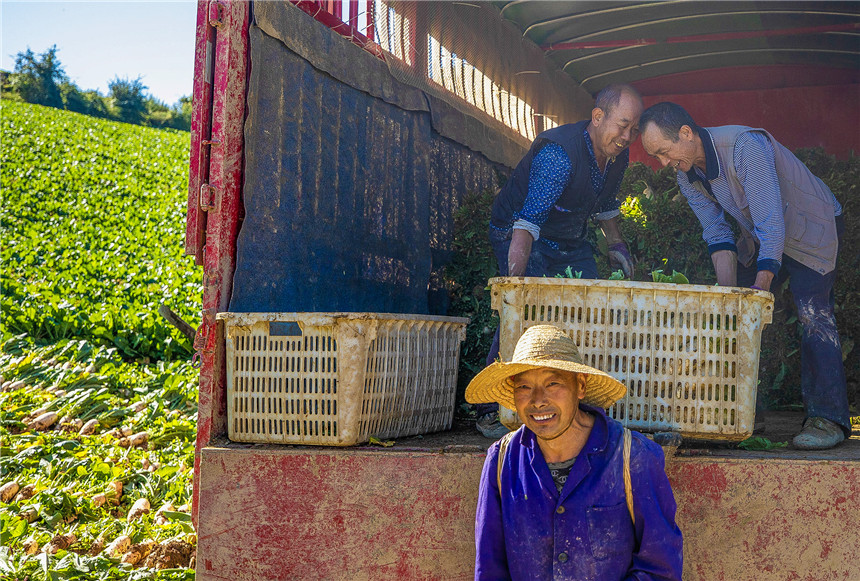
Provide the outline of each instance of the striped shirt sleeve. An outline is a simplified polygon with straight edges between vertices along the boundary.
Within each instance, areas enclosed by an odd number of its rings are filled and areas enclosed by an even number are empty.
[[[677,175],[677,182],[682,193],[687,200],[691,208],[703,227],[703,239],[708,245],[710,254],[719,250],[731,250],[737,253],[737,249],[733,232],[726,219],[724,211],[716,202],[692,185],[686,173],[679,171]]]
[[[561,145],[550,141],[536,154],[532,162],[529,180],[528,193],[522,209],[514,214],[514,223],[513,228],[528,230],[536,241],[539,237],[540,228],[547,219],[551,210],[563,192],[569,180],[573,167],[571,161]]]
[[[785,242],[785,228],[779,183],[775,165],[775,156],[772,144],[764,134],[755,132],[746,132],[740,136],[735,146],[733,160],[738,179],[743,187],[754,228],[754,234],[760,243],[757,270],[769,270],[776,274],[779,270]]]

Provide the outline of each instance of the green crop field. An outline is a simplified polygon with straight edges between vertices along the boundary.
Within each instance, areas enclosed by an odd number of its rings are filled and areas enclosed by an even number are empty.
[[[187,193],[189,134],[99,120],[59,110],[3,100],[0,104],[0,167],[2,250],[2,319],[0,323],[0,446],[0,578],[24,581],[40,579],[192,579],[196,537],[189,521],[196,423],[197,371],[190,366],[190,343],[156,313],[163,302],[191,324],[198,323],[202,272],[182,253]]]

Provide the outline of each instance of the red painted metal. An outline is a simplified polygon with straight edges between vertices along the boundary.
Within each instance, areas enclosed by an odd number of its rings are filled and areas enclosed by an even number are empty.
[[[820,147],[832,155],[845,158],[860,150],[860,109],[856,106],[860,99],[860,84],[825,86],[790,86],[782,88],[685,94],[668,94],[648,95],[643,98],[646,107],[661,101],[671,101],[679,104],[689,111],[698,124],[705,126],[736,124],[765,128],[790,150],[801,148]],[[638,140],[630,148],[631,162],[641,161],[654,168],[659,167],[658,163],[647,155]]]
[[[212,139],[207,190],[212,194],[206,224],[206,241],[202,253],[204,273],[203,301],[203,315],[194,346],[201,364],[195,466],[195,474],[199,474],[200,450],[209,444],[212,438],[226,432],[226,373],[224,365],[224,340],[218,337],[215,313],[227,310],[235,265],[236,242],[242,208],[241,197],[244,140],[243,131],[248,64],[248,38],[249,4],[242,0],[219,0],[221,22],[215,36],[211,133]],[[195,477],[192,515],[197,523],[199,488]]]
[[[207,524],[198,531],[197,580],[354,579],[448,581],[474,578],[474,517],[484,452],[369,450],[294,449],[270,446],[251,449],[209,448],[203,451],[201,521]],[[677,521],[684,535],[685,581],[783,581],[787,579],[860,579],[860,562],[856,558],[860,527],[849,526],[860,512],[860,463],[857,456],[835,460],[782,459],[762,456],[755,458],[704,457],[672,459],[666,467],[678,506]]]
[[[763,66],[755,65],[718,68],[693,71],[659,76],[632,82],[643,96],[654,96],[674,94],[698,94],[721,93],[739,91],[793,88],[808,86],[818,86],[855,85],[860,84],[860,69],[832,68],[808,65],[773,65]]]
[[[210,134],[211,128],[212,84],[212,64],[215,29],[208,24],[208,3],[204,0],[198,3],[194,65],[193,98],[191,129],[191,144],[188,203],[185,242],[185,254],[195,256],[196,265],[203,265],[202,250],[204,244],[206,221],[206,213],[199,208],[200,188],[208,180]]]
[[[665,39],[643,38],[623,40],[571,42],[560,42],[542,46],[542,50],[572,50],[602,48],[614,48],[666,44],[709,42],[738,39],[757,38],[776,36],[817,34],[831,32],[839,32],[860,29],[860,23],[846,23],[846,24],[771,30],[757,30],[671,37]]]
[[[359,0],[348,0],[349,12],[349,17],[347,23],[353,26],[358,26]]]
[[[376,41],[373,5],[374,0],[367,0],[366,5],[365,18],[366,16],[366,30],[365,34],[367,38],[373,41]]]
[[[367,36],[359,32],[357,24],[343,22],[339,17],[326,10],[321,4],[312,0],[289,0],[296,6],[333,30],[383,61],[385,60],[385,51],[373,41],[373,28],[369,23]],[[369,1],[368,10],[372,11],[372,5]],[[368,15],[368,22],[371,22],[372,17]]]

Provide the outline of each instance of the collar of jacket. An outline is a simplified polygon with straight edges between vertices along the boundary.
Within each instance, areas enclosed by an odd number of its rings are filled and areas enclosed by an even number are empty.
[[[707,129],[699,127],[699,135],[701,139],[705,153],[706,165],[705,179],[709,182],[721,176],[721,169],[720,164],[712,138]],[[698,181],[702,181],[694,165],[686,174],[690,182]]]

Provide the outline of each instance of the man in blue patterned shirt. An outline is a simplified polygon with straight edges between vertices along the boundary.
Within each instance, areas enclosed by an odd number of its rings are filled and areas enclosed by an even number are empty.
[[[799,449],[828,449],[850,436],[851,430],[841,346],[835,322],[833,287],[836,274],[836,261],[843,224],[841,206],[827,186],[767,131],[741,126],[699,127],[685,110],[677,104],[665,102],[649,107],[640,118],[644,151],[676,170],[678,185],[702,225],[720,286],[748,286],[766,291],[790,276],[790,287],[803,329],[801,344],[801,388],[807,417],[802,429],[792,442]],[[737,242],[725,215],[733,216],[742,233]]]
[[[633,262],[618,226],[620,201],[616,198],[629,160],[628,146],[637,138],[638,119],[643,107],[641,98],[633,86],[609,85],[597,95],[590,119],[554,128],[540,133],[494,201],[489,230],[489,236],[502,276],[555,276],[568,270],[580,273],[581,278],[598,278],[592,245],[586,240],[588,220],[596,218],[606,238],[611,266],[622,271],[630,279],[633,274]],[[478,429],[487,437],[498,438],[508,430],[498,422],[495,404],[478,406]],[[488,366],[498,357],[498,331],[487,359]]]

